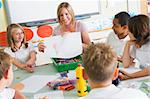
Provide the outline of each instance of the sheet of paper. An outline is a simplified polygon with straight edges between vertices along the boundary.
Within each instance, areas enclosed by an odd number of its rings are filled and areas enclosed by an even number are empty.
[[[54,80],[59,76],[55,76],[43,75],[35,75],[31,76],[27,78],[20,82],[23,84],[24,84],[24,89],[20,91],[27,93],[34,93],[41,89],[42,88],[50,81]]]
[[[75,70],[69,70],[68,77],[70,79],[75,79],[76,81],[76,74]]]
[[[144,82],[147,86],[148,87],[150,88],[150,82]],[[150,90],[150,89],[149,88],[149,90]]]
[[[77,32],[73,33],[67,33],[62,36],[60,35],[58,36],[54,36],[49,39],[50,40],[45,40],[44,43],[46,46],[44,53],[45,53],[51,58],[71,58],[81,54],[82,52],[82,47],[81,34],[80,32]]]
[[[129,73],[133,73],[141,70],[141,69],[134,67],[131,67],[127,68],[118,68],[125,71]]]
[[[69,72],[67,74],[68,78],[72,80],[76,80],[76,74],[75,70],[69,70]],[[58,76],[60,76],[60,73],[55,74]]]
[[[146,95],[147,93],[147,95],[150,99],[150,76],[144,76],[146,77],[142,77],[128,80],[122,81],[121,82],[118,87],[123,88],[130,88],[139,89],[145,93]]]
[[[54,92],[49,92],[36,94],[34,95],[34,99],[56,99],[57,96],[57,99],[64,99],[63,92],[64,91],[52,91]]]
[[[36,58],[36,66],[39,66],[47,64],[52,63],[52,61],[48,55],[46,54],[48,53],[45,53],[37,51]]]

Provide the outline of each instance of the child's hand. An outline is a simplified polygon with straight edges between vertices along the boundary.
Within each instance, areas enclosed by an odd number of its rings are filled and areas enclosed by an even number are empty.
[[[28,65],[35,66],[35,60],[31,59],[30,59],[25,63]]]
[[[129,45],[135,45],[136,44],[136,40],[130,40],[126,43]]]
[[[39,43],[38,45],[38,49],[39,51],[44,53],[44,49],[47,47],[42,43]]]
[[[119,62],[122,62],[122,56],[118,56],[117,59]]]
[[[126,80],[132,78],[130,74],[124,71],[120,70],[119,71],[119,78],[122,80]]]
[[[34,67],[31,65],[26,65],[25,70],[28,72],[33,73],[34,71]]]
[[[129,46],[134,45],[138,48],[140,48],[141,47],[136,40],[129,40],[127,43]]]

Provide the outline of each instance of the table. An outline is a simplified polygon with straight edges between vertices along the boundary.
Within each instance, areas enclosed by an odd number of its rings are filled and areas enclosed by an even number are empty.
[[[14,71],[14,78],[13,85],[21,81],[30,76],[35,75],[56,75],[58,73],[55,67],[51,64],[47,65],[45,65],[38,67],[35,68],[35,72],[33,73],[29,73],[23,70],[18,70]],[[140,84],[144,81],[147,81],[147,79],[149,83],[150,81],[150,76],[145,77],[139,78],[129,80],[121,81],[121,84],[120,82],[119,87],[133,87],[129,85],[133,84],[137,86],[134,87],[137,87],[135,88],[140,87],[135,84]],[[65,99],[76,99],[80,97],[77,96],[77,92],[75,88],[74,90],[69,91],[65,91],[63,92],[64,98]],[[42,88],[42,89],[35,93],[25,93],[23,94],[29,98],[27,99],[33,99],[34,94],[47,92],[51,92],[55,90],[52,90],[48,87],[46,86]],[[149,97],[150,99],[150,94]]]
[[[14,84],[18,83],[28,77],[34,75],[56,75],[58,73],[55,67],[51,64],[47,65],[40,66],[35,68],[35,72],[33,73],[29,73],[23,70],[19,70],[19,69],[15,71],[14,72],[14,80],[12,85],[16,85]],[[78,98],[76,89],[69,91],[65,91],[63,92],[64,98],[65,99],[76,99]],[[55,90],[51,90],[48,86],[45,86],[45,87],[38,91],[39,92],[34,93],[30,94],[32,93],[23,93],[24,95],[28,97],[28,99],[33,99],[34,94],[48,92],[54,91]]]
[[[130,88],[139,89],[145,93],[146,93],[149,98],[150,98],[150,85],[149,87],[150,83],[150,76],[146,76],[144,77],[136,78],[122,81],[121,82],[118,87]]]

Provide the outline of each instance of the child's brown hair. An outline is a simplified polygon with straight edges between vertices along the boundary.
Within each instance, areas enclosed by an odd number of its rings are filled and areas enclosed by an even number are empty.
[[[11,57],[6,53],[2,51],[0,51],[0,80],[4,77],[6,77],[9,69],[11,65]]]
[[[98,82],[102,82],[107,80],[110,79],[113,74],[113,73],[115,69],[114,63],[116,62],[116,54],[109,45],[102,43],[98,43],[96,44],[92,44],[88,46],[88,47],[83,54],[83,63],[85,66],[85,70],[87,74],[91,81]]]
[[[129,30],[133,35],[136,39],[139,45],[141,46],[145,44],[150,41],[150,21],[148,16],[144,15],[136,15],[138,16],[131,17],[129,20],[129,26],[128,24]]]

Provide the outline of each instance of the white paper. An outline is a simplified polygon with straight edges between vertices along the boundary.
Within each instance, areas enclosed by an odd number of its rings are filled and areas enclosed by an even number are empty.
[[[68,77],[70,79],[76,80],[76,74],[75,70],[69,70]]]
[[[146,85],[150,87],[150,82],[145,82]]]
[[[127,81],[129,82],[125,81],[127,82],[121,82],[118,87],[123,88],[130,88],[139,89],[142,83],[143,82],[130,81],[131,82]]]
[[[27,93],[34,93],[41,89],[42,88],[50,81],[54,80],[59,76],[55,76],[43,75],[35,75],[31,76],[27,78],[20,82],[23,84],[24,84],[24,89],[20,91]]]
[[[120,68],[118,69],[123,70],[127,72],[128,73],[132,73],[140,71],[141,69],[134,67],[131,67],[127,68]]]
[[[70,80],[76,80],[76,74],[75,70],[69,70],[69,73],[68,71],[67,75]],[[55,74],[60,77],[61,77],[60,74],[60,73]]]
[[[54,92],[49,92],[36,94],[34,95],[34,99],[64,99],[63,92],[64,91],[52,91]]]
[[[52,61],[49,56],[45,53],[37,51],[36,58],[36,66],[39,66],[47,64],[52,63]]]
[[[82,47],[81,34],[80,32],[76,32],[74,33],[67,33],[62,36],[60,35],[51,37],[49,40],[44,41],[44,45],[46,45],[46,47],[44,53],[45,53],[51,58],[70,58],[80,55],[82,52]]]

